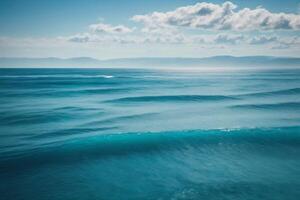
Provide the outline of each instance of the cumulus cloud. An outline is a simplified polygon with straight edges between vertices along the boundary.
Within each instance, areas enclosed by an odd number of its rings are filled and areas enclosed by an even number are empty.
[[[279,41],[279,38],[276,36],[269,36],[261,35],[263,36],[258,36],[250,39],[249,42],[249,44],[258,45],[266,44]]]
[[[125,36],[117,35],[113,35],[103,36],[96,34],[82,33],[84,34],[78,34],[71,36],[65,38],[67,41],[77,43],[101,43],[114,44],[112,43],[119,44],[147,44],[145,43],[152,44],[185,44],[189,43],[188,39],[186,36],[182,35],[172,35],[174,36],[164,35],[132,35]]]
[[[190,6],[180,7],[173,11],[167,12],[155,12],[145,15],[136,15],[132,17],[132,21],[140,22],[144,24],[147,29],[154,30],[163,27],[163,28],[175,26],[176,27],[184,27],[219,30],[239,30],[243,31],[252,30],[276,30],[280,29],[293,30],[300,30],[300,14],[273,13],[264,8],[260,7],[253,9],[245,8],[237,11],[237,5],[230,2],[226,2],[222,4],[216,4],[203,2]]]
[[[221,35],[217,35],[214,39],[214,42],[220,44],[236,44],[240,42],[245,39],[245,37],[241,35],[235,35],[223,34],[219,34]]]
[[[97,24],[93,24],[89,26],[90,30],[95,33],[102,33],[119,34],[129,33],[133,32],[133,29],[122,25],[113,26],[109,24],[99,23]]]
[[[66,37],[65,38],[67,41],[77,43],[108,43],[131,44],[153,43],[168,44],[173,44],[184,43],[186,39],[184,35],[180,33],[175,29],[171,27],[171,28],[166,27],[166,29],[161,28],[154,30],[149,30],[146,28],[133,32],[135,28],[129,28],[122,25],[114,26],[107,24],[101,23],[93,24],[89,26],[89,32],[80,33]]]
[[[103,22],[91,24],[87,32],[73,35],[65,38],[68,42],[81,43],[132,44],[178,44],[216,46],[221,45],[225,46],[232,45],[265,45],[269,48],[287,48],[300,46],[299,40],[293,40],[285,38],[279,32],[272,36],[259,33],[254,37],[252,30],[278,30],[276,29],[300,30],[300,22],[299,15],[295,14],[277,13],[273,13],[261,7],[253,9],[246,8],[238,9],[236,5],[230,2],[226,2],[222,4],[216,4],[203,2],[190,6],[180,7],[173,11],[167,12],[156,12],[146,15],[134,15],[131,19],[137,22],[141,22],[145,25],[138,30],[122,25],[114,26]],[[196,30],[197,28],[202,29],[207,29],[207,32]],[[244,31],[238,33],[235,31]]]
[[[117,42],[121,41],[120,42],[121,44],[122,37],[114,36],[109,36],[111,35],[106,36],[92,33],[81,33],[79,34],[74,35],[64,38],[68,41],[76,43],[94,43]]]
[[[226,46],[231,45],[269,45],[268,48],[279,49],[283,49],[295,47],[300,46],[300,41],[299,37],[289,37],[269,36],[263,35],[259,36],[255,36],[236,34],[201,35],[194,35],[176,34],[172,35],[150,34],[120,35],[105,35],[90,33],[82,33],[71,36],[65,37],[61,37],[60,40],[64,40],[75,43],[84,43],[107,44],[171,44],[194,45],[209,45],[207,46],[224,45]]]
[[[275,49],[287,49],[289,48],[300,47],[300,37],[296,36],[295,37],[291,37],[278,39],[278,42],[275,43],[272,48]]]
[[[78,34],[68,37],[67,40],[73,42],[84,43],[89,42],[91,41],[91,37],[90,34],[86,33],[84,34]]]
[[[135,28],[131,28],[121,25],[113,26],[109,24],[99,23],[97,24],[90,24],[88,32],[80,33],[66,37],[62,37],[66,40],[70,42],[79,43],[103,43],[107,42],[118,43],[132,43],[136,42],[132,39],[128,39],[128,33],[132,33],[134,29]]]
[[[225,46],[229,45],[233,45],[245,43],[247,39],[247,37],[239,34],[219,34],[217,35],[204,35],[190,36],[187,41],[192,44],[198,44],[217,45],[225,45]]]
[[[273,45],[289,47],[300,44],[292,41],[283,40],[282,36],[279,32],[273,36],[263,34],[254,36],[252,30],[280,30],[284,29],[291,30],[300,30],[300,15],[283,13],[273,13],[261,7],[253,9],[245,8],[238,9],[237,5],[227,1],[221,4],[208,3],[204,2],[193,5],[181,7],[169,12],[154,12],[147,15],[134,15],[131,19],[136,22],[141,22],[144,26],[138,29],[120,25],[116,26],[102,22],[91,24],[87,32],[77,34],[67,37],[67,41],[78,43],[104,43],[133,44],[142,44],[146,43],[157,44],[178,44],[201,45],[235,45],[239,44],[244,45],[266,45],[269,47]],[[208,34],[204,33],[198,29],[206,29]]]

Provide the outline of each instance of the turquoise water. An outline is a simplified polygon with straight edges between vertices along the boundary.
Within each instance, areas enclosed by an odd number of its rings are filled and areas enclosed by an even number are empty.
[[[300,70],[270,71],[216,72],[194,72],[122,69],[0,69],[0,187],[1,199],[135,199],[279,199],[300,199]]]

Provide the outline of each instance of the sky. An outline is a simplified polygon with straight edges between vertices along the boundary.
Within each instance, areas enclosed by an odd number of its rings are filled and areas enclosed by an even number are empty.
[[[223,1],[219,0],[211,1],[179,0],[125,0],[119,1],[83,0],[0,0],[0,57],[59,57],[63,58],[76,57],[91,57],[100,59],[138,57],[204,57],[220,55],[246,56],[257,55],[300,57],[300,1],[294,0],[279,1],[273,0],[241,0]]]

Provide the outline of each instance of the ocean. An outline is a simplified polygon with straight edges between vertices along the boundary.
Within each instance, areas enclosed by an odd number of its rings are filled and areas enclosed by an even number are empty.
[[[27,200],[44,200],[48,199],[75,200],[100,199],[107,200],[139,199],[159,200],[216,199],[229,200],[261,200],[293,200],[300,199],[300,70],[275,70],[213,71],[129,69],[0,69],[0,199]]]

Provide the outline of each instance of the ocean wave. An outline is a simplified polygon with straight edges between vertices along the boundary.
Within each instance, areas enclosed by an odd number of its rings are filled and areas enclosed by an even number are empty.
[[[232,100],[236,100],[239,98],[229,96],[215,95],[167,95],[163,96],[147,96],[127,97],[121,98],[105,101],[108,102],[116,103],[121,102],[172,102],[170,101],[179,102],[189,102],[187,101],[196,102],[215,101]]]
[[[49,109],[45,109],[38,111],[27,111],[27,110],[16,112],[10,112],[4,111],[0,112],[0,125],[24,125],[43,124],[59,122],[64,121],[80,119],[80,118],[88,116],[102,115],[105,114],[104,110],[100,108],[86,108],[80,107],[64,106],[66,107],[61,107]]]
[[[91,75],[73,74],[58,74],[54,75],[1,75],[0,78],[105,78],[110,79],[108,78],[113,78],[116,76],[111,75],[107,75],[103,74],[99,75]]]
[[[144,120],[148,119],[152,117],[155,117],[160,114],[158,113],[144,113],[140,114],[136,114],[128,115],[113,117],[101,120],[100,120],[89,122],[83,125],[84,126],[90,126],[99,125],[115,123],[122,122],[130,120]]]
[[[238,97],[252,97],[250,96],[257,97],[271,96],[278,95],[299,95],[300,93],[300,88],[290,88],[292,89],[287,89],[274,91],[258,92],[254,93],[250,93],[246,94],[236,95]]]
[[[56,122],[64,120],[72,119],[76,116],[70,116],[70,115],[66,113],[47,111],[42,111],[38,112],[27,112],[13,113],[9,113],[3,112],[1,115],[0,120],[0,125],[19,125],[38,124],[53,122]]]
[[[264,104],[247,104],[237,105],[231,106],[231,108],[246,109],[263,109],[272,110],[276,110],[280,109],[285,110],[289,109],[290,110],[299,110],[300,108],[300,102],[284,102],[282,103]]]
[[[73,89],[61,89],[63,90],[57,89],[42,89],[44,90],[39,89],[27,91],[26,90],[20,91],[4,91],[2,92],[2,96],[7,97],[54,97],[52,98],[63,97],[77,96],[86,95],[102,95],[106,94],[123,93],[128,92],[134,90],[139,90],[142,88],[134,87],[123,87],[121,88],[93,88]]]
[[[137,90],[137,88],[131,88],[127,87],[129,88],[96,88],[88,89],[88,88],[77,90],[76,89],[70,90],[54,90],[49,92],[41,93],[39,94],[41,95],[57,97],[64,96],[68,97],[69,96],[94,95],[108,94],[121,93],[128,92],[132,90]]]
[[[63,106],[65,107],[61,107],[53,108],[53,110],[62,111],[68,111],[72,112],[83,111],[103,111],[103,109],[101,108],[84,107],[68,106]]]
[[[169,132],[142,132],[98,135],[94,136],[89,136],[44,144],[39,146],[35,145],[33,148],[17,152],[2,153],[0,157],[0,170],[9,170],[12,168],[18,168],[31,167],[45,163],[58,163],[79,162],[84,158],[104,158],[108,156],[122,156],[130,154],[134,154],[167,151],[179,151],[193,148],[198,151],[211,151],[211,148],[225,148],[230,146],[237,148],[250,149],[252,152],[257,151],[257,147],[262,146],[265,148],[258,154],[263,155],[267,147],[280,149],[277,145],[299,148],[300,144],[300,127],[278,127],[276,128],[231,129],[205,130],[167,131]],[[27,163],[28,165],[20,165],[20,163]],[[76,129],[76,133],[81,131]],[[234,151],[239,151],[239,149],[235,149]]]
[[[87,128],[73,128],[60,130],[44,133],[32,136],[29,138],[26,139],[38,139],[38,140],[42,139],[53,138],[58,139],[59,137],[68,136],[73,136],[71,137],[82,134],[96,133],[100,133],[98,132],[103,131],[112,130],[117,128],[119,127],[112,126],[110,126],[108,127]]]

